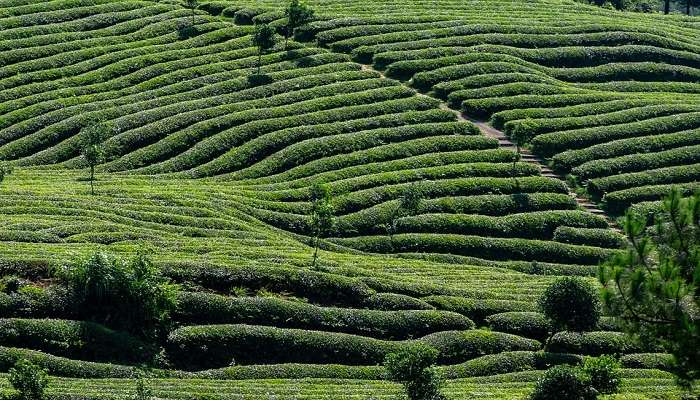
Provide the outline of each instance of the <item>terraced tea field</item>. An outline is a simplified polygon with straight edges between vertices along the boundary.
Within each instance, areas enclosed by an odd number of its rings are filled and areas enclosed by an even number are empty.
[[[307,1],[317,19],[299,28],[286,49],[282,41],[262,56],[259,76],[253,23],[267,23],[283,32],[285,1],[202,1],[193,13],[178,1],[54,0],[0,0],[0,158],[16,169],[0,183],[0,267],[3,277],[18,276],[23,288],[0,292],[0,372],[6,373],[18,359],[27,358],[49,370],[51,399],[133,399],[140,365],[155,365],[148,383],[157,399],[394,398],[401,387],[388,381],[381,363],[387,354],[417,342],[436,347],[448,398],[523,399],[548,366],[579,361],[581,356],[617,353],[624,367],[620,399],[681,398],[664,355],[631,342],[607,316],[592,333],[554,335],[549,353],[541,351],[550,327],[535,302],[557,275],[576,275],[594,282],[598,265],[619,251],[624,241],[614,220],[630,205],[651,211],[674,184],[690,195],[698,186],[700,167],[700,24],[696,18],[613,12],[568,0]],[[147,340],[78,319],[57,282],[55,269],[101,251],[126,258],[147,247],[163,275],[181,285],[173,325],[164,337]],[[86,178],[89,169],[81,153],[86,131],[96,120],[109,125],[93,196]],[[315,188],[322,183],[329,189],[334,225],[322,235],[318,265],[312,266]],[[409,193],[420,194],[417,206],[407,212],[401,207]],[[525,144],[522,158],[511,141]],[[10,388],[3,374],[0,391]]]

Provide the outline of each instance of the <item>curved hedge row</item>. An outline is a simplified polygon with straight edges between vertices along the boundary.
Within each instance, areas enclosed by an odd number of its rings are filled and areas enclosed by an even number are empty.
[[[585,228],[574,228],[567,226],[559,226],[554,233],[553,240],[559,242],[564,243],[584,245],[615,249],[620,248],[626,243],[626,238],[622,235],[609,229]]]
[[[0,319],[0,342],[6,346],[14,346],[43,351],[51,354],[86,360],[129,362],[137,362],[147,360],[151,351],[146,344],[122,332],[116,332],[101,325],[89,322],[49,319],[13,319]]]
[[[524,239],[494,238],[448,234],[401,234],[394,237],[391,243],[387,237],[381,236],[346,238],[332,238],[332,242],[345,246],[372,253],[407,252],[420,252],[447,253],[461,255],[470,255],[477,254],[481,257],[494,260],[534,260],[548,262],[576,264],[596,264],[605,260],[613,254],[611,250],[585,246],[577,246],[554,242]]]
[[[228,365],[234,362],[238,364],[294,362],[299,363],[340,363],[348,365],[369,365],[381,363],[387,354],[411,345],[414,341],[387,341],[347,334],[245,325],[207,325],[183,327],[171,332],[168,339],[169,354],[176,364],[185,369],[193,369]],[[461,362],[478,357],[484,354],[515,350],[539,350],[540,342],[511,335],[485,331],[468,330],[466,331],[447,331],[432,334],[417,340],[435,347],[440,351],[439,361],[449,363]]]
[[[324,308],[308,304],[272,298],[234,298],[212,294],[190,292],[179,294],[177,319],[189,323],[233,323],[307,329],[348,333],[393,340],[423,336],[430,333],[445,330],[461,330],[473,328],[474,324],[467,318],[459,314],[441,311],[421,310],[387,311],[335,308]]]
[[[532,141],[533,149],[542,155],[549,156],[565,150],[578,149],[618,139],[650,135],[651,134],[670,133],[688,129],[696,129],[700,123],[700,113],[688,113],[684,114],[662,117],[621,125],[613,125],[544,134],[535,137]]]
[[[590,161],[572,169],[571,173],[582,181],[616,174],[620,174],[686,164],[694,164],[700,162],[700,145],[681,147],[669,150],[654,153],[640,154],[632,154],[610,159]]]
[[[587,190],[594,196],[601,197],[607,193],[626,189],[634,187],[640,187],[650,185],[682,183],[696,181],[700,181],[700,164],[693,164],[691,165],[683,165],[649,170],[642,172],[630,173],[610,176],[594,179],[590,179],[586,184]]]
[[[555,155],[552,160],[553,167],[558,171],[567,172],[577,166],[593,160],[613,158],[638,153],[648,153],[658,151],[664,151],[679,147],[696,145],[700,144],[700,129],[693,129],[679,132],[621,139],[615,140],[581,149],[569,150],[563,152]]]
[[[593,332],[580,333],[570,332],[560,332],[554,335],[548,343],[547,350],[552,352],[581,354],[585,355],[598,356],[604,354],[615,354],[638,353],[644,349],[630,337],[620,332],[598,331],[600,332]]]

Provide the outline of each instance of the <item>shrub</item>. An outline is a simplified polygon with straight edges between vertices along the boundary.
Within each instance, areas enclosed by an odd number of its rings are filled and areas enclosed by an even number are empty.
[[[371,309],[392,311],[401,310],[432,310],[436,308],[420,299],[401,294],[391,293],[377,293],[366,298],[363,305]]]
[[[515,335],[481,330],[470,330],[466,331],[447,331],[430,334],[420,339],[423,342],[435,348],[439,351],[438,361],[441,363],[452,363],[463,362],[485,354],[499,353],[505,351],[510,351],[523,350],[532,351],[539,350],[541,346],[540,342],[530,339],[523,338]]]
[[[403,339],[411,337],[418,337],[434,332],[446,330],[469,329],[475,326],[468,318],[456,313],[430,310],[411,310],[389,311],[319,307],[310,304],[274,298],[232,298],[213,294],[184,292],[179,295],[177,319],[191,323],[241,323],[348,333],[388,339]]]
[[[583,331],[592,329],[596,327],[601,313],[601,304],[596,288],[590,283],[580,278],[564,277],[558,279],[547,288],[538,301],[539,307],[552,324],[555,329],[563,329],[575,331]]]
[[[542,314],[534,312],[507,312],[487,316],[486,321],[490,328],[496,331],[514,334],[539,340],[546,339],[551,330],[551,326],[547,318]]]
[[[86,318],[106,323],[116,328],[147,335],[163,328],[176,304],[176,287],[168,281],[144,254],[139,254],[128,263],[101,253],[96,253],[88,259],[69,267],[65,266],[59,273],[59,277],[74,290],[78,298],[80,314]]]
[[[46,370],[24,359],[22,359],[15,364],[15,367],[10,370],[9,380],[13,388],[19,392],[19,398],[23,400],[40,400],[44,398],[44,392],[48,384],[48,374]]]
[[[644,349],[631,337],[620,332],[600,331],[584,332],[586,333],[570,332],[560,332],[553,335],[548,344],[547,350],[553,352],[572,353],[595,356],[606,354],[620,354],[640,352]]]
[[[591,388],[586,376],[582,374],[578,369],[567,365],[558,365],[546,371],[542,377],[537,380],[535,387],[529,398],[531,400],[560,400],[564,399],[571,400],[595,400],[597,396],[595,392]]]
[[[582,370],[590,379],[590,383],[599,393],[606,394],[616,393],[619,387],[621,375],[619,370],[622,366],[614,357],[607,355],[597,357],[585,357]]]
[[[414,345],[406,348],[396,353],[390,353],[386,358],[384,362],[389,378],[402,384],[407,395],[410,400],[440,400],[445,398],[440,392],[442,382],[433,366],[438,354],[437,350],[426,345]]]

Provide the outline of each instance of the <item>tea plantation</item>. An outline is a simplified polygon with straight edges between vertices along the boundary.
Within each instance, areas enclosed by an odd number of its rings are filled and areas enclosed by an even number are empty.
[[[0,334],[0,395],[12,396],[9,371],[23,358],[49,371],[48,399],[392,399],[402,395],[402,386],[389,380],[383,362],[387,355],[420,344],[437,349],[436,369],[446,380],[443,392],[447,399],[525,399],[548,367],[580,363],[584,356],[615,354],[622,366],[619,393],[599,398],[632,399],[681,399],[685,393],[672,376],[668,355],[625,336],[614,318],[603,316],[594,331],[554,333],[536,303],[546,288],[560,276],[575,276],[594,284],[599,265],[620,252],[626,242],[617,219],[629,207],[652,213],[674,185],[687,197],[700,188],[700,22],[696,17],[611,11],[570,0],[307,0],[315,16],[284,43],[286,0],[199,1],[191,10],[180,0],[0,0],[0,161]],[[79,302],[65,285],[65,277],[97,252],[126,261],[145,252],[161,278],[177,285],[169,323],[156,334],[144,334],[110,315],[90,319],[86,308],[100,305]],[[103,125],[99,164],[89,165],[84,146],[90,126]],[[267,24],[277,31],[277,44],[260,54],[253,41],[257,25]],[[319,227],[320,207],[328,207],[332,223]],[[95,166],[95,182],[89,182],[90,167]]]

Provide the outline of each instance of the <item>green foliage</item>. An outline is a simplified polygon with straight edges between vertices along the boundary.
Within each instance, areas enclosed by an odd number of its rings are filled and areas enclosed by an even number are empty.
[[[560,277],[547,288],[538,301],[539,308],[551,322],[553,327],[559,330],[584,331],[596,328],[601,312],[601,306],[597,290],[591,283],[580,278],[568,277]]]
[[[258,54],[258,60],[257,75],[261,75],[262,59],[262,54],[267,51],[271,49],[275,46],[276,42],[275,37],[275,32],[273,28],[266,24],[260,24],[256,25],[254,34],[252,40],[253,45],[257,48]]]
[[[625,216],[624,225],[629,241],[627,250],[600,268],[599,279],[604,286],[603,297],[607,309],[622,320],[624,329],[647,343],[659,344],[666,352],[673,354],[676,360],[678,376],[687,383],[697,378],[700,370],[700,326],[698,322],[698,288],[700,284],[700,193],[684,199],[679,189],[675,189],[664,199],[662,211],[655,216],[655,226],[649,226],[647,217],[629,212]]]
[[[83,159],[90,169],[90,175],[89,179],[91,187],[91,194],[95,194],[94,189],[95,171],[95,167],[104,161],[105,155],[102,143],[112,131],[111,125],[98,122],[89,125],[82,129],[80,133],[82,137],[81,154]]]
[[[89,258],[72,266],[65,266],[59,273],[59,277],[75,291],[79,304],[80,313],[86,318],[92,319],[113,327],[145,335],[151,335],[164,328],[170,318],[170,314],[176,305],[176,287],[160,274],[159,270],[144,253],[140,253],[128,262],[100,253],[96,253]]]
[[[47,371],[25,359],[20,359],[10,371],[9,381],[13,388],[19,392],[19,398],[23,400],[40,400],[44,398],[44,392],[48,384],[48,375]]]
[[[384,362],[386,368],[390,379],[402,384],[407,395],[410,400],[441,400],[445,398],[441,393],[440,389],[442,382],[437,372],[433,367],[437,357],[438,351],[429,346],[420,344],[420,345],[409,346],[398,352],[388,354]]]
[[[292,0],[285,10],[285,16],[287,19],[287,23],[285,27],[285,47],[286,47],[288,39],[294,35],[295,29],[307,23],[313,19],[314,11],[304,4],[300,3],[299,0]]]
[[[560,400],[564,399],[571,400],[595,400],[597,396],[594,390],[591,388],[589,379],[577,368],[566,365],[558,365],[547,370],[543,376],[538,379],[534,390],[529,397],[530,400]]]
[[[192,18],[191,22],[193,27],[195,24],[195,11],[199,5],[199,1],[197,0],[184,0],[184,6],[189,9],[190,9],[192,14]]]
[[[334,222],[334,209],[331,202],[332,198],[328,186],[323,184],[316,184],[310,188],[311,212],[311,222],[310,224],[312,229],[314,250],[311,265],[312,269],[316,267],[317,263],[320,239],[332,229]]]
[[[620,384],[621,374],[619,370],[621,366],[620,362],[612,356],[608,355],[597,357],[586,357],[581,368],[582,372],[590,378],[590,385],[602,394],[610,394],[617,393]]]

